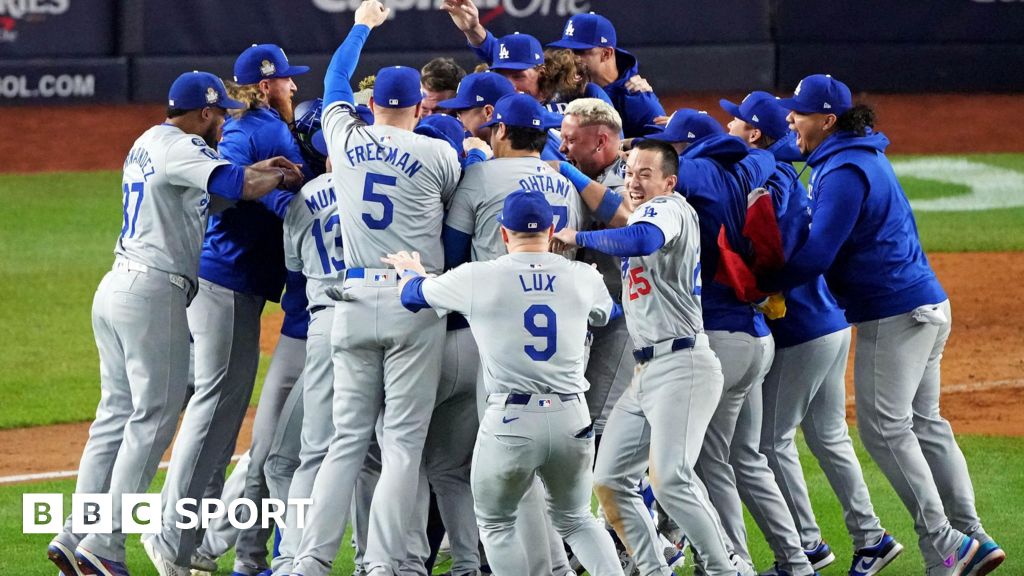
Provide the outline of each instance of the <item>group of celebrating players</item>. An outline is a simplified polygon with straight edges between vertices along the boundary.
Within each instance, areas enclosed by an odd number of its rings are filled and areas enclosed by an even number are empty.
[[[788,99],[758,91],[721,107],[733,117],[726,130],[705,112],[681,108],[668,117],[607,19],[594,13],[574,15],[547,49],[526,33],[496,38],[482,27],[473,0],[446,0],[443,6],[485,65],[468,76],[447,58],[423,68],[386,67],[354,93],[351,78],[368,37],[390,14],[378,0],[365,0],[327,70],[323,98],[292,106],[296,76],[306,73],[273,44],[254,45],[239,56],[229,86],[208,72],[183,73],[169,89],[167,120],[138,137],[124,164],[122,225],[113,266],[96,291],[92,321],[100,357],[102,396],[81,462],[76,492],[113,495],[113,532],[76,535],[70,520],[47,551],[64,576],[128,574],[119,495],[146,492],[185,408],[164,486],[161,532],[142,536],[144,548],[161,576],[214,572],[217,558],[236,547],[235,575],[328,575],[351,519],[358,575],[429,574],[444,531],[451,545],[451,575],[670,575],[690,545],[697,572],[713,576],[754,575],[742,510],[745,504],[770,545],[776,564],[763,574],[808,576],[836,561],[813,515],[794,439],[799,426],[838,498],[854,549],[849,575],[876,575],[904,550],[875,514],[846,426],[844,380],[853,324],[858,327],[854,370],[857,418],[864,445],[912,514],[928,575],[981,576],[1000,566],[1006,555],[981,526],[965,461],[939,406],[939,365],[951,322],[949,302],[923,254],[909,205],[884,153],[888,143],[868,106],[853,104],[849,87],[827,75],[807,76]],[[273,531],[214,523],[205,531],[179,528],[179,499],[312,499],[307,512],[289,506]],[[260,316],[267,301],[280,301],[286,317],[259,402],[250,450],[224,481],[259,367]],[[804,161],[811,177],[805,189],[793,162]]]

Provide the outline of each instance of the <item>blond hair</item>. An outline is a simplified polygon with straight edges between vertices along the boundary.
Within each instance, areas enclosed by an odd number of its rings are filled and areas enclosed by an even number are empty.
[[[584,94],[587,83],[581,61],[570,49],[549,49],[544,50],[545,62],[541,71],[539,82],[539,88],[542,95],[549,101],[554,100],[561,101],[572,100]]]
[[[572,115],[576,117],[581,126],[591,126],[598,125],[607,127],[616,134],[622,133],[622,123],[620,115],[611,105],[604,101],[596,98],[580,98],[570,102],[564,111],[564,115]]]
[[[270,106],[265,94],[260,91],[257,84],[249,84],[241,85],[230,80],[223,80],[229,97],[242,103],[247,105],[247,109],[235,110],[229,110],[230,114],[237,119],[239,117],[250,110]]]

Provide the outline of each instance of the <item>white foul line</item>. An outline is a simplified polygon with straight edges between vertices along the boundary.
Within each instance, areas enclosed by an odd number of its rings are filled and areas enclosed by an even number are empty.
[[[5,484],[11,484],[36,481],[61,479],[77,477],[79,470],[66,470],[64,471],[57,471],[8,476],[0,477],[0,485]],[[165,469],[169,466],[169,462],[164,461],[158,465],[158,469]],[[238,461],[242,455],[233,455],[231,461]]]

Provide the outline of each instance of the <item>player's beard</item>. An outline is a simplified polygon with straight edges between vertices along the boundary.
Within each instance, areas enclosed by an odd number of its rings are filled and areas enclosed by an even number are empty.
[[[286,97],[288,98],[274,98],[269,102],[270,106],[278,112],[282,120],[287,124],[292,125],[294,122],[294,111],[293,100],[291,96]]]

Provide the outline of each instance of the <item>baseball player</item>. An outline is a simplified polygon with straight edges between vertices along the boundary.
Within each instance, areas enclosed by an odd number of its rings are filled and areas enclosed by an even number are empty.
[[[824,542],[813,513],[795,443],[796,427],[802,424],[809,447],[818,460],[840,502],[855,551],[877,549],[882,554],[855,554],[852,570],[859,574],[877,574],[901,552],[903,547],[884,531],[874,509],[848,433],[845,416],[845,375],[850,339],[850,328],[821,276],[804,285],[785,291],[786,316],[768,320],[776,346],[775,358],[763,385],[761,445],[794,518],[807,557],[817,571],[836,560],[829,546]],[[810,226],[809,198],[790,161],[798,156],[786,120],[787,111],[777,105],[775,96],[765,92],[752,92],[739,105],[722,99],[720,106],[734,117],[728,125],[729,133],[744,140],[749,146],[769,150],[776,156],[776,170],[766,183],[770,195],[759,198],[748,211],[747,227],[757,224],[757,203],[764,203],[766,227],[780,243],[753,242],[757,262],[770,256],[780,264],[805,242]],[[763,530],[771,526],[770,519],[756,518]],[[744,412],[753,407],[753,394],[744,407]],[[750,510],[759,515],[760,508]]]
[[[501,97],[516,92],[515,87],[503,76],[490,71],[469,74],[459,84],[457,93],[453,98],[441,101],[439,105],[451,110],[463,125],[467,133],[486,142],[490,141],[491,128],[487,125],[493,118],[494,106]]]
[[[384,22],[389,12],[379,1],[364,1],[355,12],[355,25],[336,52],[325,77],[323,126],[333,168],[346,269],[335,310],[332,337],[334,368],[334,435],[312,488],[312,502],[291,573],[317,576],[329,573],[347,520],[353,487],[379,414],[383,409],[382,472],[372,504],[366,558],[371,574],[394,574],[405,555],[403,521],[412,508],[417,488],[421,454],[438,386],[445,328],[441,318],[410,314],[398,303],[395,271],[380,268],[380,258],[410,244],[425,255],[425,265],[434,272],[443,269],[441,230],[444,203],[453,193],[460,174],[459,160],[449,144],[412,133],[419,112],[420,92],[419,73],[406,67],[387,67],[377,72],[371,104],[376,124],[367,127],[355,116],[350,79],[370,30]]]
[[[228,202],[259,198],[279,186],[298,186],[302,175],[293,163],[277,156],[244,169],[221,158],[216,150],[227,109],[244,106],[228,97],[222,81],[205,71],[179,75],[169,90],[167,120],[137,138],[123,165],[123,225],[114,249],[114,267],[99,284],[93,304],[93,327],[100,356],[102,396],[80,464],[76,493],[109,493],[113,499],[111,534],[74,535],[69,516],[64,531],[51,541],[47,554],[65,576],[85,573],[112,576],[126,575],[124,535],[121,531],[121,495],[146,492],[162,456],[172,438],[187,388],[189,368],[189,331],[185,309],[196,293],[199,254],[212,192]]]
[[[162,532],[145,539],[147,553],[159,570],[171,573],[187,570],[197,545],[197,529],[178,529],[177,522],[182,519],[175,506],[181,498],[200,498],[207,494],[220,494],[223,477],[254,386],[259,357],[260,315],[267,300],[279,302],[286,276],[280,239],[282,217],[293,192],[280,189],[259,202],[243,202],[210,219],[201,254],[199,294],[189,308],[189,325],[194,340],[196,392],[189,401],[175,444],[163,492],[164,506]],[[293,76],[307,72],[308,67],[291,65],[280,47],[266,43],[247,48],[235,61],[234,76],[241,89],[251,94],[246,112],[226,123],[220,149],[229,161],[242,165],[280,154],[301,165],[304,160],[288,126],[292,113]],[[246,572],[258,571],[266,566],[248,566]]]
[[[634,90],[630,82],[637,82],[638,73],[638,60],[633,54],[617,46],[617,36],[614,26],[607,18],[591,12],[573,15],[566,23],[561,40],[546,44],[550,48],[560,48],[572,50],[582,61],[588,77],[602,88],[621,117],[622,130],[626,138],[642,136],[650,131],[648,125],[653,124],[657,117],[664,116],[665,111],[655,93],[649,90]]]
[[[582,394],[586,386],[583,376],[583,352],[587,322],[600,325],[607,321],[615,307],[598,274],[584,264],[570,261],[546,251],[555,226],[552,208],[543,195],[523,189],[505,197],[499,223],[509,253],[491,261],[466,264],[437,278],[427,278],[418,254],[392,253],[387,259],[402,277],[401,303],[411,310],[433,307],[440,313],[453,310],[466,316],[479,347],[488,405],[478,433],[472,472],[476,515],[491,568],[497,576],[528,574],[526,551],[516,533],[516,509],[536,474],[546,483],[553,523],[593,575],[622,575],[611,540],[590,512],[593,441],[592,428]]]
[[[451,57],[439,57],[431,60],[421,68],[421,87],[424,94],[422,105],[422,118],[434,114],[447,114],[449,110],[440,105],[440,101],[451,98],[455,95],[458,85],[466,75],[466,71],[461,68]]]
[[[659,501],[685,532],[704,561],[709,575],[734,574],[722,533],[693,466],[722,387],[722,370],[704,335],[701,316],[699,262],[701,252],[697,215],[682,197],[673,193],[679,159],[670,145],[647,140],[629,153],[625,186],[633,212],[624,228],[580,232],[567,228],[555,235],[562,242],[594,249],[623,259],[623,304],[637,364],[632,383],[618,401],[607,424],[595,468],[595,490],[607,518],[643,574],[671,574],[663,555],[655,526],[637,488],[645,469],[649,470],[651,485]]]
[[[853,106],[849,87],[830,76],[817,74],[803,79],[792,96],[778,103],[791,111],[787,119],[797,134],[796,143],[811,168],[812,226],[806,241],[780,272],[762,281],[762,289],[775,290],[801,285],[823,274],[848,320],[858,326],[854,372],[858,426],[864,444],[913,516],[928,575],[988,574],[1002,563],[1006,554],[984,531],[974,505],[974,492],[966,463],[948,422],[939,414],[940,360],[950,329],[950,305],[921,248],[911,207],[884,153],[889,139],[874,130],[874,112],[866,106]],[[882,551],[869,549],[864,557],[869,565]]]
[[[446,267],[450,268],[469,260],[490,261],[506,253],[496,218],[507,195],[516,189],[526,189],[541,193],[551,205],[556,215],[556,230],[568,225],[578,227],[582,209],[579,195],[568,180],[552,171],[539,157],[546,140],[546,129],[552,118],[536,100],[525,94],[512,94],[500,98],[494,107],[492,120],[482,127],[490,130],[491,147],[496,158],[468,168],[450,204],[444,228]],[[560,540],[554,536],[543,511],[542,488],[539,484],[530,490],[520,514],[520,532],[530,556],[532,573],[555,571],[563,575],[570,567]],[[482,410],[485,393],[479,389],[483,382],[478,382],[477,399]]]

